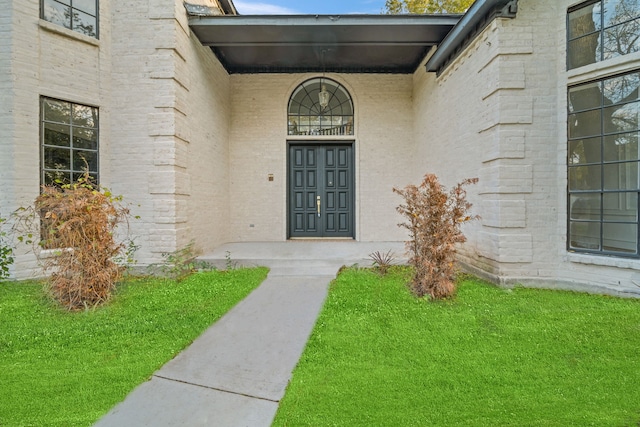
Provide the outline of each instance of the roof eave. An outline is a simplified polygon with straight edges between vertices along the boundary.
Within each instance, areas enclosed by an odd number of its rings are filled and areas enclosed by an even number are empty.
[[[429,59],[425,65],[427,72],[436,72],[439,74],[459,53],[470,41],[496,17],[500,17],[515,18],[517,11],[517,4],[518,0],[476,0],[466,13],[440,44],[435,52]]]

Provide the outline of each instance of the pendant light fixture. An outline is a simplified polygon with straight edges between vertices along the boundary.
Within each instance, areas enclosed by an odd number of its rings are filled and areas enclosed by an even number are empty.
[[[321,89],[318,95],[319,99],[319,103],[322,110],[326,109],[329,104],[331,94],[326,90],[326,86],[323,81],[324,81],[325,73],[324,56],[327,51],[326,49],[323,49],[321,53],[321,62],[323,73],[320,83]]]
[[[323,111],[328,106],[330,97],[330,93],[326,90],[326,85],[321,82],[321,90],[318,95],[319,97],[319,103]]]

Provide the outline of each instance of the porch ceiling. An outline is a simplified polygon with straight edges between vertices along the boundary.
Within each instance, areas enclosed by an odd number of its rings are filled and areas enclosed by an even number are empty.
[[[189,16],[189,25],[203,45],[210,47],[229,73],[284,73],[299,72],[388,73],[411,73],[415,71],[431,47],[440,43],[463,15],[284,15],[280,16],[232,15]]]

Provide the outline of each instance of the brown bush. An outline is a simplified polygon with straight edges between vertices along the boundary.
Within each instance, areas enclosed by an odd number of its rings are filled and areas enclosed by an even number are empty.
[[[460,228],[464,222],[480,218],[476,216],[469,216],[468,212],[473,205],[466,200],[466,193],[464,186],[477,183],[477,178],[467,179],[458,184],[448,193],[434,174],[426,174],[420,186],[410,185],[401,190],[394,187],[393,191],[404,198],[405,203],[396,208],[408,221],[398,225],[409,230],[410,240],[406,243],[411,256],[409,262],[414,268],[415,272],[410,286],[413,293],[420,297],[427,295],[434,299],[440,299],[452,296],[455,292],[455,266],[456,244],[467,241]]]
[[[91,184],[87,175],[77,183],[63,186],[43,186],[42,191],[35,201],[35,211],[40,220],[41,232],[40,246],[52,250],[49,256],[41,258],[45,271],[49,272],[49,291],[53,297],[70,310],[76,310],[100,304],[108,300],[123,269],[114,261],[125,248],[124,244],[115,240],[114,233],[118,224],[128,220],[129,210],[119,205],[121,198],[112,196],[108,191]]]

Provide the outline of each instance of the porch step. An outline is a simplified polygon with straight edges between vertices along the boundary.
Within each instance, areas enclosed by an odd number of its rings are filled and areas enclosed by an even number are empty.
[[[231,243],[220,246],[210,253],[197,258],[220,269],[231,267],[246,267],[265,266],[270,268],[270,276],[335,276],[341,267],[357,265],[364,267],[372,266],[371,254],[375,252],[385,253],[391,251],[394,255],[394,263],[406,263],[406,257],[403,242],[367,242],[343,241],[292,241],[288,242],[261,242]]]
[[[229,261],[225,260],[209,258],[205,256],[198,258],[219,269],[225,269],[231,266],[231,268],[264,266],[270,268],[270,276],[335,276],[344,263],[337,261],[313,259],[295,260],[267,259],[233,259]],[[357,264],[363,266],[370,266],[372,262],[363,260],[358,263],[354,262],[347,265]]]

